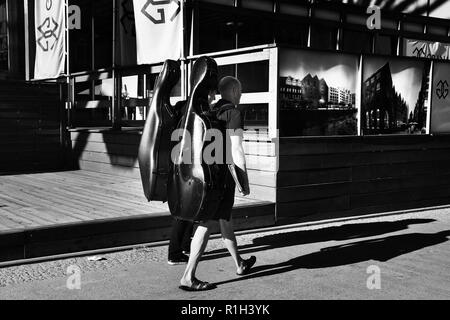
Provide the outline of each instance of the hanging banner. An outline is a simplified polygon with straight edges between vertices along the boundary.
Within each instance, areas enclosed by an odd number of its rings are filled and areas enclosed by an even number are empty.
[[[433,77],[432,100],[431,127],[431,133],[450,133],[450,65],[447,63],[435,63],[434,68]]]
[[[450,44],[443,43],[437,42],[433,42],[420,40],[404,39],[404,55],[409,57],[430,58],[435,59],[450,60]]]
[[[133,0],[136,29],[137,53],[137,64],[150,64],[163,62],[167,59],[177,60],[181,57],[183,34],[183,23],[182,4],[180,0]]]
[[[66,24],[65,7],[65,1],[61,0],[35,0],[35,20],[36,50],[35,71],[34,78],[39,79],[56,78],[63,74],[65,69],[65,49],[66,35],[65,28]]]
[[[133,6],[133,0],[120,0],[119,13],[119,37],[120,41],[116,44],[119,46],[118,57],[117,61],[123,66],[136,65],[137,62],[136,57],[136,33],[135,20]]]

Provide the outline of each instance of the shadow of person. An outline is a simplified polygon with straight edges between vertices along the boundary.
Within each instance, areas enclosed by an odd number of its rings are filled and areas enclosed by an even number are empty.
[[[138,151],[140,138],[140,128],[124,128],[120,131],[116,131],[111,129],[99,130],[101,137],[94,137],[89,129],[78,129],[72,142],[70,161],[72,170],[81,170],[80,162],[83,161],[93,162],[100,161],[105,168],[112,167],[120,167],[121,172],[131,172],[137,168]],[[87,152],[99,156],[105,154],[108,158],[100,158],[95,161],[89,158],[85,158]]]
[[[90,134],[89,130],[85,129],[87,130],[79,130],[76,134],[76,138],[73,142],[71,138],[71,144],[70,149],[71,155],[70,160],[71,158],[71,165],[72,169],[77,170],[81,169],[80,168],[80,162],[82,159],[82,155],[85,150],[88,143],[89,138]]]
[[[364,238],[391,233],[407,229],[409,226],[417,224],[425,224],[435,222],[433,219],[408,219],[399,221],[387,222],[381,222],[354,224],[350,224],[314,230],[308,230],[284,233],[280,233],[261,237],[253,240],[253,244],[242,246],[238,249],[244,254],[266,250],[294,246],[311,243],[317,243],[329,241],[340,241]],[[228,253],[225,248],[220,250],[210,251],[205,255],[203,260],[214,259],[220,257],[226,256]]]
[[[450,235],[450,230],[446,230],[435,234],[424,234],[416,233],[401,235],[346,244],[325,248],[317,252],[298,257],[285,262],[270,265],[255,267],[250,275],[241,278],[215,283],[218,285],[278,274],[284,273],[300,269],[320,269],[348,265],[373,260],[382,262],[386,262],[399,256],[439,244],[447,242]]]

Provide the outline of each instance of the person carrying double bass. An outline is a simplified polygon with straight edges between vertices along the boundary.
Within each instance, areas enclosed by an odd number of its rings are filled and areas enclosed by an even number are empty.
[[[236,265],[236,273],[241,276],[247,274],[256,262],[256,257],[252,256],[245,261],[239,254],[236,237],[234,232],[231,213],[234,204],[236,184],[228,168],[227,164],[222,164],[222,172],[225,176],[225,192],[218,209],[211,217],[208,221],[202,221],[197,228],[191,243],[191,247],[189,259],[184,273],[180,281],[180,289],[187,291],[202,291],[214,289],[216,285],[196,279],[196,270],[199,262],[206,248],[208,242],[212,227],[217,221],[219,222],[222,238]],[[246,196],[250,194],[243,142],[243,122],[241,111],[236,107],[239,105],[242,94],[242,86],[239,80],[233,77],[224,77],[219,84],[218,89],[222,97],[216,104],[211,107],[210,115],[219,121],[222,131],[227,133],[223,140],[227,146],[232,146],[228,150],[230,151],[234,166],[244,181],[242,191],[242,195]],[[215,90],[211,90],[209,94],[210,99],[215,96]]]

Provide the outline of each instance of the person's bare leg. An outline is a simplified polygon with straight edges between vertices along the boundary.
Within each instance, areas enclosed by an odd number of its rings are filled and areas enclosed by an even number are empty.
[[[226,247],[230,253],[236,265],[236,268],[239,270],[241,267],[243,260],[239,254],[238,249],[237,240],[234,231],[232,220],[230,218],[230,221],[222,220],[220,220],[220,226],[222,237],[223,240]]]
[[[180,282],[182,286],[192,286],[192,282],[195,278],[195,275],[198,264],[206,248],[209,239],[211,223],[210,222],[206,223],[203,223],[198,226],[191,243],[191,246],[189,260],[187,265],[183,276]]]

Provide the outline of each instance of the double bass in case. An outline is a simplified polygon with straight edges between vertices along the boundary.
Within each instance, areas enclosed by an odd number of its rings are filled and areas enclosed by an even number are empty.
[[[180,123],[179,129],[184,130],[179,149],[174,160],[173,170],[168,181],[168,203],[172,215],[180,219],[191,221],[205,221],[210,219],[216,212],[224,194],[224,181],[226,170],[226,165],[216,164],[206,164],[203,158],[204,149],[211,143],[206,140],[208,130],[217,127],[217,123],[208,114],[209,109],[208,96],[209,92],[217,87],[218,79],[218,70],[216,62],[208,57],[202,57],[197,60],[192,69],[191,84],[191,93],[187,103],[186,113]],[[187,163],[186,158],[192,160]]]
[[[153,97],[151,101],[145,126],[143,132],[139,148],[138,159],[144,193],[148,201],[167,201],[167,186],[168,178],[171,168],[171,161],[170,157],[172,149],[171,137],[179,122],[181,116],[178,111],[170,102],[170,95],[175,85],[179,82],[181,75],[180,65],[177,61],[167,60],[164,64],[163,68],[156,82]]]

